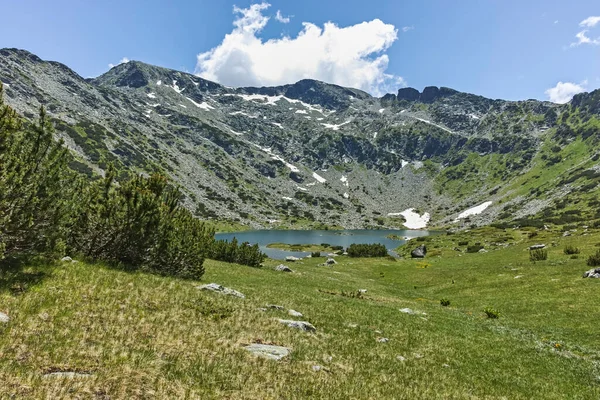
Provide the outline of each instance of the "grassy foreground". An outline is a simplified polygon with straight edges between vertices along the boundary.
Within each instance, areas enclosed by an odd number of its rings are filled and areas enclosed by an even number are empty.
[[[312,398],[353,399],[596,399],[600,397],[600,341],[597,334],[600,317],[600,281],[580,278],[587,268],[584,257],[596,251],[600,233],[562,238],[558,233],[544,232],[529,240],[526,232],[507,230],[507,247],[489,245],[496,236],[483,230],[479,239],[491,251],[471,254],[452,250],[463,237],[439,235],[426,242],[433,255],[423,261],[339,258],[335,267],[317,267],[324,259],[308,259],[289,265],[295,273],[276,272],[271,268],[281,262],[269,260],[261,270],[207,260],[204,282],[216,282],[245,293],[246,300],[195,290],[196,282],[114,270],[102,266],[80,263],[26,268],[0,276],[0,310],[11,316],[9,324],[0,324],[0,398],[191,399],[227,398],[231,399]],[[243,349],[243,345],[256,342],[284,345],[293,349],[291,355],[279,362],[255,357]],[[287,309],[297,310],[318,329],[316,335],[294,330],[279,323],[276,318],[288,318]],[[527,248],[528,244],[555,242],[546,261],[530,263]],[[91,373],[90,377],[70,379],[43,376],[56,370]],[[576,260],[562,253],[566,244],[577,245],[582,252]],[[482,309],[492,307],[500,312],[499,319],[487,319]],[[259,311],[266,304],[281,304],[287,311]],[[405,307],[424,314],[412,315],[399,311]],[[449,308],[439,305],[442,297],[451,301]],[[356,296],[358,289],[368,289],[364,295]]]

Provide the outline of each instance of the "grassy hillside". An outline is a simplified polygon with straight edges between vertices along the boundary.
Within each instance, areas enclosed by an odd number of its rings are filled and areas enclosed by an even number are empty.
[[[600,346],[597,323],[600,319],[600,281],[580,278],[587,268],[585,258],[599,249],[600,231],[583,232],[581,228],[572,236],[563,238],[560,232],[487,229],[426,240],[430,252],[425,260],[406,260],[338,258],[339,264],[332,267],[318,267],[323,258],[288,264],[296,272],[284,273],[272,270],[279,262],[270,260],[262,270],[207,260],[203,283],[215,282],[245,293],[245,300],[195,289],[197,282],[115,270],[103,266],[80,263],[21,267],[0,276],[0,311],[10,315],[10,323],[0,325],[0,398],[191,398],[263,399],[268,398],[378,398],[597,399],[600,395]],[[279,362],[256,357],[242,348],[249,343],[270,343],[290,347],[293,353]],[[314,335],[280,325],[276,318],[295,319],[286,314],[288,309],[297,310],[318,329]],[[548,261],[530,262],[527,246],[537,243],[548,244]],[[59,371],[87,373],[91,376],[69,379],[43,376],[47,373]],[[488,253],[465,253],[466,242],[482,244]],[[581,252],[576,259],[562,252],[567,244],[577,245]],[[500,311],[499,319],[488,319],[482,311],[488,306]],[[285,311],[258,309],[272,303],[285,307]],[[406,308],[426,314],[406,314],[399,310]],[[440,305],[442,297],[451,301],[447,308]]]

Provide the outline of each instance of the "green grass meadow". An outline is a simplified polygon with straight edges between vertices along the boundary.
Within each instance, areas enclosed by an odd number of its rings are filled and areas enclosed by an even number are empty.
[[[600,399],[600,280],[582,279],[587,257],[599,248],[600,232],[580,232],[564,239],[559,232],[542,231],[532,239],[529,231],[485,229],[456,235],[440,235],[426,239],[429,252],[424,260],[359,259],[340,257],[334,267],[318,266],[325,258],[306,259],[289,265],[295,272],[289,274],[272,270],[281,261],[269,260],[259,269],[207,260],[202,283],[139,273],[131,273],[81,262],[46,266],[26,266],[3,273],[0,279],[0,310],[11,317],[10,323],[0,325],[0,398],[95,399],[480,399]],[[277,344],[292,348],[291,354],[279,362],[256,357],[242,348],[251,343]],[[294,330],[278,322],[278,318],[293,319],[286,310],[297,310],[318,329],[315,334]],[[196,284],[215,282],[245,293],[245,300],[195,289]],[[530,262],[528,245],[545,242],[549,251],[547,261]],[[73,378],[44,377],[45,373],[58,371],[89,373],[89,377]],[[465,241],[481,243],[488,253],[465,253]],[[577,259],[562,252],[568,243],[581,249]],[[500,313],[497,319],[488,318],[483,310],[489,307]],[[285,307],[285,311],[258,309],[272,303]],[[450,306],[440,306],[440,299],[450,300]],[[415,314],[400,312],[405,308],[413,309]],[[410,242],[404,252],[418,244]]]

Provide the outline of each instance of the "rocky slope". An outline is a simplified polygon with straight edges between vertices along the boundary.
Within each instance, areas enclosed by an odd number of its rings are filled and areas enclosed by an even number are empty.
[[[27,51],[3,48],[0,52],[0,79],[5,85],[6,101],[28,118],[34,119],[39,106],[44,104],[55,121],[57,133],[78,157],[75,167],[91,175],[101,173],[109,161],[134,172],[164,171],[184,189],[187,203],[200,217],[236,220],[255,227],[336,225],[351,228],[403,225],[404,219],[398,213],[414,207],[417,213],[405,214],[409,222],[430,213],[432,225],[450,225],[464,210],[484,202],[493,202],[478,216],[463,217],[458,224],[484,224],[499,219],[509,220],[543,212],[572,191],[573,181],[542,190],[545,177],[532,178],[538,169],[546,171],[548,157],[562,157],[562,152],[586,140],[585,149],[577,149],[573,159],[582,165],[558,169],[555,178],[567,179],[574,170],[592,168],[597,132],[594,122],[600,111],[598,93],[577,96],[569,106],[532,100],[517,102],[489,99],[445,88],[427,87],[421,92],[407,87],[378,99],[362,91],[306,79],[291,85],[257,88],[228,88],[193,75],[133,61],[115,67],[96,79],[84,79],[60,63],[44,61]],[[591,120],[592,133],[583,139],[580,129]],[[563,164],[554,161],[555,169]]]

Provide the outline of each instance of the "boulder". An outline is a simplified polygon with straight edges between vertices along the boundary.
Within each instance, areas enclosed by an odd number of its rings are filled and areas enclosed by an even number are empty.
[[[65,262],[76,263],[77,261],[72,259],[71,257],[67,256],[64,257],[60,259],[62,260],[60,261]]]
[[[281,346],[261,344],[252,344],[245,347],[245,349],[255,355],[269,359],[277,361],[289,355],[291,349]]]
[[[596,278],[600,279],[600,268],[594,268],[587,271],[583,274],[583,278]]]
[[[285,259],[285,261],[292,262],[299,261],[300,259],[300,258],[292,256],[287,256]]]
[[[547,246],[544,244],[535,244],[537,245],[533,245],[529,247],[529,250],[543,249]]]
[[[386,343],[390,340],[388,339],[390,338],[381,337],[377,338],[377,342],[382,343]]]
[[[8,323],[10,320],[9,316],[7,314],[0,312],[0,323]]]
[[[281,264],[275,268],[276,271],[285,272],[294,272],[288,266]]]
[[[301,321],[289,320],[279,319],[279,322],[288,326],[289,327],[302,330],[308,332],[316,332],[316,328],[311,324],[310,323],[305,321]]]
[[[201,285],[196,287],[197,289],[202,290],[206,290],[241,298],[245,298],[245,295],[237,291],[223,286],[215,283],[209,283],[211,284]]]
[[[418,311],[413,310],[409,308],[404,308],[399,310],[400,312],[412,315],[426,315],[426,313]]]
[[[397,99],[399,100],[418,101],[420,96],[420,92],[416,89],[408,87],[406,88],[402,88],[398,90]]]
[[[337,261],[336,260],[332,258],[328,258],[325,262],[326,265],[333,265],[337,264]]]
[[[411,257],[414,258],[423,258],[426,256],[427,250],[425,245],[423,244],[422,244],[411,251]]]

